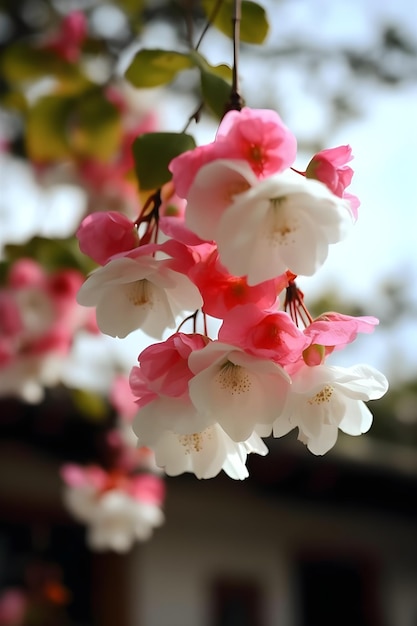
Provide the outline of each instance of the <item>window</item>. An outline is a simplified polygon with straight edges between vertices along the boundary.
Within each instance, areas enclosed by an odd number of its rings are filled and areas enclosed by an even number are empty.
[[[228,579],[218,578],[213,584],[213,603],[214,609],[213,626],[264,626],[261,613],[261,592],[258,584],[250,580]]]
[[[300,604],[298,608],[300,619],[299,626],[366,626],[381,626],[376,599],[376,575],[375,568],[366,560],[354,556],[322,555],[307,555],[298,560],[298,580]]]

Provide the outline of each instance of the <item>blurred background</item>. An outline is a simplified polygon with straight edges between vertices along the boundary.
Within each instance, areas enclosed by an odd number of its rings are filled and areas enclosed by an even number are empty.
[[[0,449],[0,626],[331,626],[417,626],[417,199],[417,15],[412,0],[384,3],[374,0],[263,0],[270,28],[262,45],[242,43],[239,70],[242,94],[248,106],[275,109],[299,140],[297,168],[304,171],[312,155],[322,149],[347,144],[353,147],[355,176],[349,190],[360,198],[359,219],[349,239],[332,248],[327,263],[313,278],[300,281],[308,307],[317,314],[331,310],[354,315],[374,315],[381,320],[375,334],[362,336],[333,360],[346,366],[363,361],[383,370],[391,383],[387,396],[370,404],[375,424],[359,439],[340,436],[336,446],[324,457],[313,457],[292,435],[268,442],[269,456],[248,458],[250,478],[238,483],[222,475],[206,482],[189,475],[166,479],[165,524],[125,554],[90,549],[84,526],[76,522],[63,505],[60,469],[65,462],[113,467],[117,451],[109,434],[119,427],[121,407],[109,397],[116,376],[127,376],[146,340],[138,331],[122,341],[96,335],[91,320],[75,312],[63,322],[68,331],[64,350],[50,351],[51,337],[43,338],[51,323],[39,291],[71,297],[71,290],[93,266],[79,252],[74,234],[85,213],[112,208],[136,216],[142,196],[135,183],[130,155],[131,138],[149,130],[180,131],[200,104],[199,83],[194,69],[183,71],[168,85],[137,89],[123,77],[135,51],[143,47],[186,51],[205,27],[207,6],[193,0],[151,1],[3,0],[0,4]],[[5,337],[13,324],[5,317],[7,293],[20,282],[12,270],[21,259],[31,259],[37,278],[24,298],[40,339],[29,355],[26,343],[12,366]],[[232,63],[231,39],[212,26],[198,48],[212,64]],[[201,143],[213,140],[219,119],[204,108],[198,125],[192,120],[188,131]],[[64,30],[65,17],[79,11],[86,17],[82,27]]]

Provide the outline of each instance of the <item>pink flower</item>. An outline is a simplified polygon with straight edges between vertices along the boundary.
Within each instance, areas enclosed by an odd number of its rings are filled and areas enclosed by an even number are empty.
[[[189,273],[191,279],[198,288],[204,300],[203,311],[216,318],[223,318],[229,310],[239,305],[250,303],[256,304],[260,308],[267,308],[273,305],[277,299],[277,286],[275,280],[268,280],[253,286],[248,285],[246,277],[238,277],[229,273],[219,260],[218,252],[215,248],[208,257],[195,265]]]
[[[295,325],[288,315],[281,311],[274,312],[263,311],[253,304],[248,304],[231,310],[225,317],[218,336],[220,341],[240,347],[249,353],[262,358],[271,359],[282,366],[297,361],[300,357],[308,342],[307,338],[303,334]]]
[[[12,290],[3,289],[0,293],[0,337],[10,340],[14,337],[17,337],[23,330],[24,326],[17,301]]]
[[[305,174],[306,177],[318,180],[324,183],[336,196],[349,200],[355,219],[357,219],[357,209],[360,203],[356,196],[345,193],[345,189],[350,185],[354,171],[346,164],[353,159],[350,145],[346,145],[330,149],[323,150],[318,153],[312,158],[307,167]]]
[[[88,215],[82,222],[76,233],[81,251],[101,265],[105,265],[110,258],[114,255],[131,250],[138,246],[139,242],[139,236],[135,225],[132,221],[122,214],[114,211],[99,212]]]
[[[117,373],[113,380],[111,389],[110,390],[109,399],[111,404],[122,418],[130,421],[136,413],[138,408],[131,390],[128,377]]]
[[[370,316],[355,317],[334,312],[328,312],[321,315],[317,318],[304,330],[304,334],[312,346],[325,346],[325,355],[330,354],[334,348],[341,348],[354,341],[360,332],[369,334],[373,332],[375,327],[380,322],[377,318]]]
[[[120,469],[106,471],[97,466],[82,467],[75,465],[66,465],[60,470],[66,485],[64,492],[64,501],[68,509],[76,519],[88,525],[88,543],[94,549],[101,550],[110,548],[118,552],[126,552],[136,540],[146,540],[151,536],[153,528],[162,524],[164,517],[160,507],[165,494],[164,485],[160,477],[147,474],[129,474]]]
[[[164,500],[166,491],[164,481],[157,475],[143,473],[143,474],[132,476],[128,490],[128,492],[134,499],[151,504],[161,506]]]
[[[181,197],[186,198],[195,177],[201,167],[217,159],[227,159],[242,160],[249,164],[256,176],[262,178],[284,170],[292,164],[296,155],[296,139],[283,123],[276,111],[257,109],[243,108],[240,112],[230,111],[226,114],[221,123],[214,142],[183,153],[171,161],[169,168],[173,175],[173,181],[177,194]]]
[[[252,109],[245,107],[240,112],[231,111],[223,118],[217,134],[216,141],[224,141],[231,145],[231,150],[235,151],[227,158],[242,159],[248,162],[255,174],[259,177],[264,178],[288,168],[295,161],[297,146],[296,138],[283,123],[279,115],[274,110],[258,109]]]
[[[0,595],[0,626],[23,626],[28,605],[28,599],[26,594],[22,590],[11,587],[3,589]]]
[[[161,343],[151,345],[141,352],[138,358],[142,374],[148,382],[150,390],[158,394],[173,397],[188,396],[188,384],[193,375],[188,365],[188,358],[192,352],[204,348],[208,341],[203,335],[193,334],[176,333]]]
[[[94,465],[87,466],[85,467],[70,463],[62,466],[60,471],[61,477],[65,482],[68,485],[72,487],[80,487],[90,485],[99,491],[105,489],[107,481],[107,474],[101,467]]]
[[[80,11],[75,11],[63,18],[58,32],[54,37],[50,39],[44,47],[48,50],[52,51],[58,56],[70,63],[74,63],[78,60],[80,53],[80,48],[87,35],[87,21],[85,15]]]
[[[8,285],[14,289],[18,289],[29,286],[34,286],[43,287],[46,283],[46,276],[44,271],[40,264],[33,260],[28,258],[22,258],[13,263],[9,271],[8,278]]]

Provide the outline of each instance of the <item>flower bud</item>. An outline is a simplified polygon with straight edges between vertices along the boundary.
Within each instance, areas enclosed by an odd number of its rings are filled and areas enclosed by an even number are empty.
[[[318,344],[312,344],[302,352],[304,362],[309,366],[315,366],[320,365],[324,362],[326,354],[325,346]]]

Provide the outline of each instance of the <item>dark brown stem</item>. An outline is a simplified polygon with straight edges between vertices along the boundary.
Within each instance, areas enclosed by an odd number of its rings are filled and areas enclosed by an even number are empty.
[[[199,122],[201,113],[204,107],[204,102],[200,102],[200,103],[197,109],[191,114],[181,132],[184,133],[187,131],[192,121],[194,121],[197,123]]]
[[[193,14],[194,0],[184,0],[183,6],[185,26],[186,26],[186,33],[187,39],[190,49],[193,49],[194,29]]]
[[[208,18],[206,23],[195,47],[195,51],[197,51],[202,42],[203,39],[206,33],[210,27],[217,15],[222,5],[224,0],[218,0],[213,8],[212,12]]]
[[[234,0],[234,9],[232,18],[233,36],[233,57],[232,80],[232,86],[230,98],[225,112],[232,110],[240,111],[242,108],[244,103],[239,91],[239,60],[240,38],[241,10],[241,0]]]

